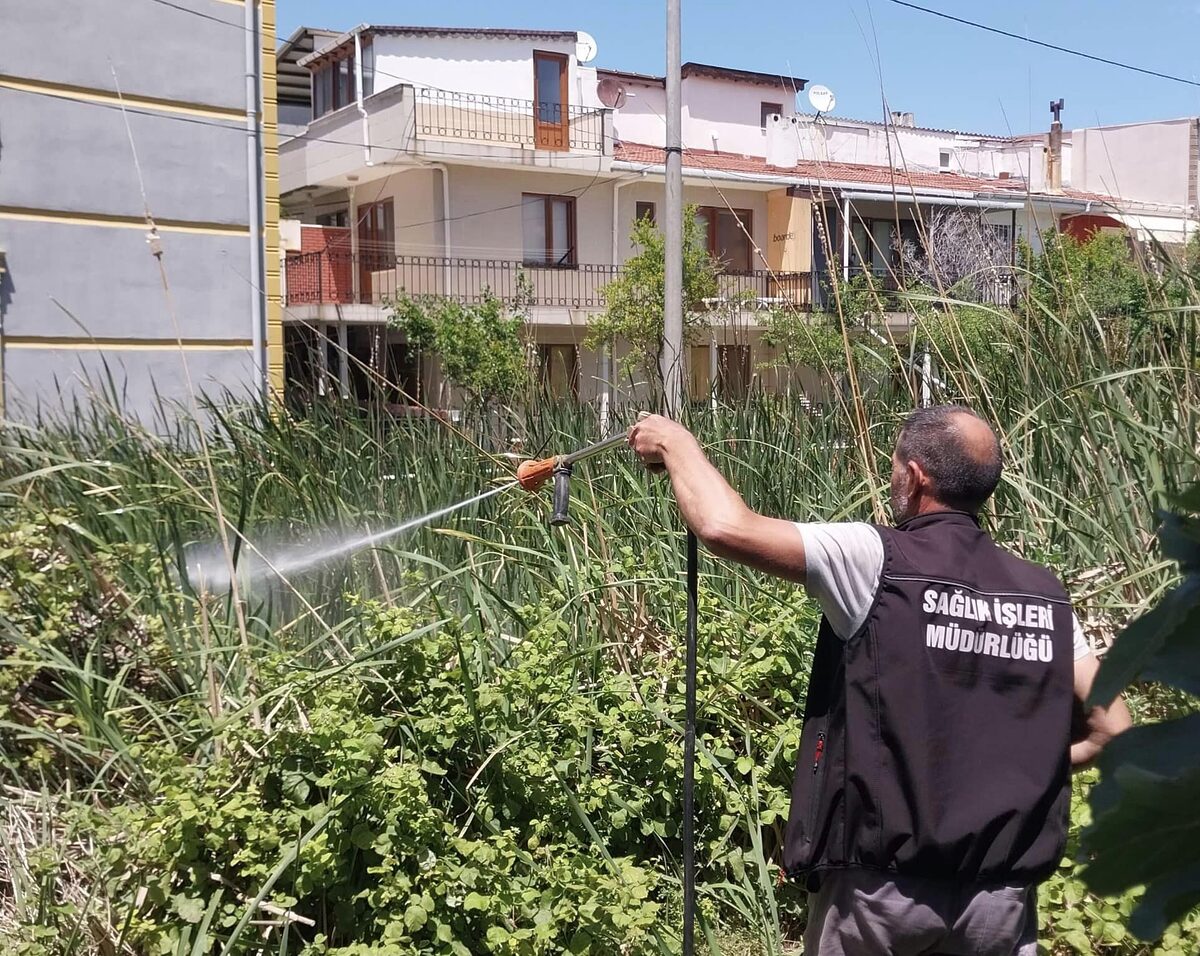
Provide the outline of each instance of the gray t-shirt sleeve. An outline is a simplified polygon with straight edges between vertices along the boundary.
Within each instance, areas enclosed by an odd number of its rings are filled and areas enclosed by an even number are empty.
[[[805,588],[818,603],[836,635],[844,640],[849,639],[864,623],[875,598],[882,571],[884,555],[882,540],[877,530],[868,523],[797,523],[804,544],[806,569]]]

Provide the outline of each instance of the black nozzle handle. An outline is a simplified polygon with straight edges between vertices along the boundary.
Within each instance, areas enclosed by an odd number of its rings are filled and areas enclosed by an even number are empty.
[[[572,464],[565,462],[560,462],[553,470],[553,508],[550,523],[553,526],[563,525],[569,522],[569,482],[572,471]]]

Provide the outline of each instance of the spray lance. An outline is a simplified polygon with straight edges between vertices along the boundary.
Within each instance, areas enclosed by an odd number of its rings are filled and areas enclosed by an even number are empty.
[[[698,589],[698,544],[695,534],[689,530],[687,536],[687,604],[685,658],[685,695],[684,770],[682,804],[683,896],[683,954],[689,956],[694,953],[695,889],[694,778],[696,721],[697,621]],[[574,465],[625,443],[627,438],[623,432],[568,454],[521,462],[517,470],[517,480],[525,491],[537,492],[548,479],[553,479],[553,503],[550,524],[558,526],[569,522],[569,484]],[[638,417],[643,419],[649,413],[643,412]]]
[[[553,478],[553,505],[550,523],[556,526],[566,524],[569,520],[569,481],[575,464],[627,443],[625,433],[619,433],[609,438],[570,453],[537,460],[524,460],[517,468],[517,479],[523,489],[532,492],[538,491],[548,479]]]

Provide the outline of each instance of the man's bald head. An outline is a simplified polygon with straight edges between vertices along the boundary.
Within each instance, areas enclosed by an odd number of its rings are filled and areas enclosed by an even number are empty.
[[[929,480],[928,495],[944,507],[976,514],[994,491],[1001,475],[1002,459],[999,440],[990,425],[968,408],[960,405],[944,405],[915,410],[909,415],[902,427],[896,446],[896,462],[902,466],[913,461]]]

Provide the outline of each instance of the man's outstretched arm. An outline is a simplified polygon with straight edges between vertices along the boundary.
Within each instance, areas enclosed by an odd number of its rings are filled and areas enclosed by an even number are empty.
[[[1092,763],[1110,739],[1128,729],[1132,724],[1131,717],[1122,697],[1118,696],[1108,707],[1095,707],[1083,714],[1084,703],[1090,693],[1095,676],[1099,668],[1099,662],[1095,655],[1088,653],[1074,661],[1074,686],[1075,706],[1081,713],[1083,726],[1073,737],[1071,747],[1071,763],[1073,768],[1082,769]]]
[[[805,576],[804,538],[792,522],[760,515],[748,508],[742,499],[708,460],[696,439],[685,427],[662,416],[650,416],[639,421],[629,432],[629,444],[645,464],[652,467],[661,466],[668,472],[679,508],[686,523],[711,552],[775,575],[803,583]]]

